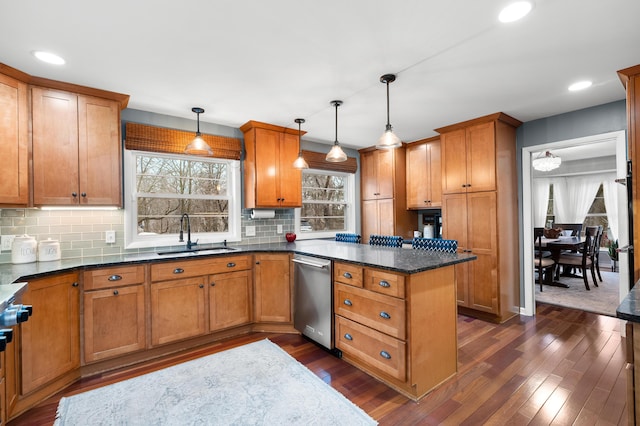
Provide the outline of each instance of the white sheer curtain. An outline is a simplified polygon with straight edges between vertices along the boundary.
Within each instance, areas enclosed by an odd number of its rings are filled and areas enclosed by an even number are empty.
[[[548,178],[535,178],[533,181],[533,192],[532,196],[533,200],[533,219],[534,227],[544,227],[546,224],[546,218],[548,206],[550,182]]]
[[[583,223],[588,212],[593,202],[603,178],[602,175],[580,175],[578,176],[573,176],[553,178],[552,182],[554,186],[554,199],[555,221],[559,223]]]
[[[611,234],[607,237],[612,241],[618,239],[619,226],[618,219],[618,185],[615,181],[616,177],[616,173],[609,173],[603,176],[603,182],[602,180],[605,206],[607,213],[607,218]]]

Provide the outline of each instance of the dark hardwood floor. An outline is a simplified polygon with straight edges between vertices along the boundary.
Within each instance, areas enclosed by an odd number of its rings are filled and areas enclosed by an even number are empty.
[[[50,425],[54,421],[58,400],[62,397],[142,374],[177,363],[268,337],[383,425],[476,425],[483,424],[506,425],[622,425],[627,424],[624,340],[620,334],[621,321],[614,318],[539,303],[536,317],[519,317],[499,325],[463,316],[458,316],[458,374],[417,403],[410,400],[300,336],[279,334],[255,334],[243,336],[153,363],[82,380],[9,423],[9,425]]]

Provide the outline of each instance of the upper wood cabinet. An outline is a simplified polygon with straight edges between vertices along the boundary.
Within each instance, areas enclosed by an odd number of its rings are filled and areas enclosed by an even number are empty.
[[[0,168],[0,205],[21,207],[29,205],[29,186],[28,177],[29,173],[28,154],[28,118],[27,85],[19,80],[0,74],[0,156],[3,160],[3,164]]]
[[[34,205],[85,205],[98,206],[105,205],[122,206],[122,159],[120,137],[120,105],[116,101],[38,87],[32,87],[33,156]]]
[[[406,159],[407,172],[406,176],[407,198],[407,209],[423,209],[427,208],[440,207],[442,203],[441,162],[441,145],[439,137],[435,137],[408,144],[406,151]]]
[[[293,164],[299,153],[298,131],[296,130],[254,121],[249,121],[240,128],[244,132],[245,149],[246,153],[244,165],[245,208],[285,208],[302,207],[302,173],[300,169],[294,169]]]
[[[364,200],[394,198],[395,194],[394,187],[396,179],[394,160],[396,156],[396,150],[375,150],[369,151],[361,152],[361,165],[362,199]]]

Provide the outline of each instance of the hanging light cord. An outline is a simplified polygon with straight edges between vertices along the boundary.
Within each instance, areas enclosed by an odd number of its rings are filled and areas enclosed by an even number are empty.
[[[388,130],[391,126],[390,123],[390,109],[389,90],[389,81],[388,79],[384,82],[386,82],[387,102],[387,123],[386,127]]]
[[[338,106],[341,105],[337,102],[334,103],[335,107],[335,139],[334,144],[338,144]]]

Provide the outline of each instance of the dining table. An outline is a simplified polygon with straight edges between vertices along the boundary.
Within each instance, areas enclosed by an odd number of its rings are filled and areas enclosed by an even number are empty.
[[[560,236],[557,238],[549,238],[543,237],[541,243],[542,248],[545,249],[551,253],[551,258],[557,263],[553,274],[549,274],[545,280],[544,284],[558,287],[569,288],[569,285],[559,280],[563,277],[583,278],[582,277],[571,273],[568,269],[564,271],[562,275],[559,274],[559,267],[558,263],[562,252],[565,251],[578,252],[584,245],[584,240],[579,236]]]

